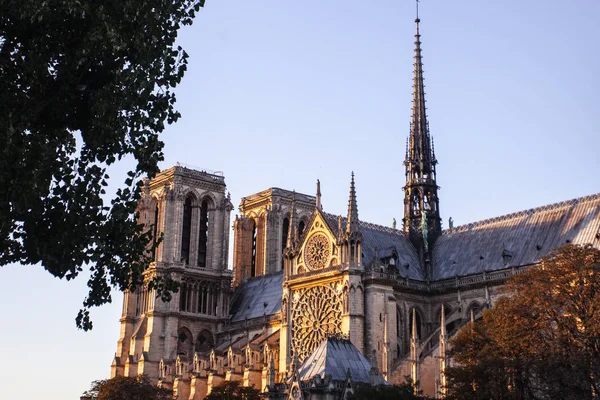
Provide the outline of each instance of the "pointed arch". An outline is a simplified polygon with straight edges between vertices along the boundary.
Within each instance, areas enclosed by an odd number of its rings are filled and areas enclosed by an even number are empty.
[[[423,337],[423,323],[424,319],[423,318],[424,314],[422,310],[418,306],[414,306],[409,309],[408,323],[408,327],[409,337],[412,337],[413,319],[413,310],[415,311],[416,327],[417,338],[422,341]]]
[[[181,243],[180,254],[180,261],[189,265],[190,261],[191,240],[192,226],[192,219],[193,207],[197,205],[197,199],[193,191],[188,191],[184,198],[182,218]]]
[[[445,311],[446,331],[447,333],[452,332],[455,328],[455,323],[453,322],[448,322],[448,318],[453,312],[454,311],[452,307],[446,303],[443,303],[444,311]],[[437,307],[435,315],[435,319],[433,322],[435,327],[441,323],[441,313],[442,305],[441,305]]]
[[[197,252],[197,267],[205,268],[209,265],[208,260],[208,254],[210,239],[210,228],[212,225],[210,220],[212,216],[212,211],[215,207],[213,197],[208,193],[200,199],[199,216],[198,241]]]
[[[205,329],[203,329],[198,335],[195,344],[195,351],[199,353],[206,353],[214,347],[214,338],[211,332]]]
[[[177,332],[177,355],[182,355],[190,358],[191,359],[193,355],[193,337],[191,331],[186,327],[180,327]]]
[[[476,300],[475,300],[471,302],[465,310],[465,314],[464,317],[467,322],[471,319],[471,311],[473,314],[473,316],[476,320],[479,313],[482,309],[482,307],[481,303]]]

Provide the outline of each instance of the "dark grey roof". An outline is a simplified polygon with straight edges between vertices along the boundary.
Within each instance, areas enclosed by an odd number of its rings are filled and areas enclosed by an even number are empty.
[[[299,380],[304,381],[311,379],[317,374],[323,379],[326,374],[330,374],[333,380],[345,381],[348,369],[350,369],[351,377],[354,382],[371,383],[371,379],[370,374],[372,367],[370,363],[349,340],[334,338],[328,338],[322,342],[304,362],[298,371]],[[378,372],[377,379],[379,384],[388,384]]]
[[[402,231],[392,228],[360,221],[359,225],[360,231],[363,237],[362,242],[362,264],[368,266],[372,264],[376,258],[376,252],[379,259],[390,255],[392,250],[395,249],[398,255],[398,271],[400,276],[412,279],[423,279],[423,272],[420,267],[418,255],[410,240],[406,237]],[[338,216],[326,213],[321,213],[334,235],[338,236]],[[342,217],[342,227],[346,226],[346,218]],[[408,264],[408,268],[404,267]]]
[[[435,243],[433,256],[434,264],[434,280],[444,279],[512,267],[537,263],[539,259],[565,243],[582,244],[590,243],[600,247],[600,194],[597,194],[482,221],[446,230]],[[503,253],[511,257],[506,265],[503,257]]]
[[[274,274],[253,278],[249,280],[237,289],[236,295],[230,310],[230,314],[232,315],[231,322],[244,321],[242,320],[262,317],[264,314],[271,315],[281,312],[281,306],[283,273]]]

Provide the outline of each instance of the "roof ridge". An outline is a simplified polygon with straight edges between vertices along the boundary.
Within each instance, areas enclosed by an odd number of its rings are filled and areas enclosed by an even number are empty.
[[[531,215],[538,212],[554,210],[560,208],[568,206],[573,206],[583,202],[591,201],[600,199],[600,193],[584,196],[542,206],[499,216],[485,219],[457,226],[457,227],[445,229],[442,232],[443,235],[464,231],[486,225],[490,223],[506,221],[518,217]]]
[[[359,220],[359,226],[362,227],[376,230],[399,235],[400,236],[405,236],[403,231],[386,226],[369,222],[363,220]],[[330,213],[321,211],[325,217],[335,218],[337,220],[338,217],[341,216],[345,224],[347,217]]]

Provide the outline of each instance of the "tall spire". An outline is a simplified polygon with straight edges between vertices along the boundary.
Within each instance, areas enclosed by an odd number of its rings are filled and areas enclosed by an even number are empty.
[[[317,179],[317,183],[316,198],[316,208],[322,211],[321,194],[320,185],[320,181],[321,180]]]
[[[436,170],[437,161],[435,157],[427,119],[421,43],[419,26],[420,20],[418,16],[415,20],[416,26],[414,60],[413,90],[412,111],[406,158],[404,162],[406,176],[404,208],[404,231],[410,238],[420,255],[421,263],[427,277],[431,276],[430,266],[431,250],[436,239],[441,233],[441,222],[439,214],[439,202],[437,193]]]
[[[358,210],[357,205],[355,185],[354,176],[354,172],[352,172],[351,177],[350,192],[348,204],[348,211],[346,227],[346,232],[349,233],[358,232],[359,230]]]

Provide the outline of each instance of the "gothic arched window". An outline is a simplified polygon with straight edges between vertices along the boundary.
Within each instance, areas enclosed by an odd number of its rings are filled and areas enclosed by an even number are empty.
[[[206,267],[207,254],[208,242],[208,215],[208,203],[205,199],[201,204],[200,213],[200,225],[199,230],[198,253],[198,266],[203,268]]]
[[[282,226],[282,234],[281,238],[282,244],[282,251],[286,248],[287,244],[287,239],[289,232],[289,220],[287,217],[283,219]]]
[[[419,340],[422,338],[421,331],[422,320],[421,315],[419,311],[415,309],[414,309],[410,311],[409,330],[409,334],[411,338],[412,336],[413,320],[413,310],[415,310],[416,328],[417,337]]]
[[[301,220],[298,226],[298,236],[301,236],[303,233],[305,229],[305,222]]]
[[[181,244],[181,262],[184,262],[185,264],[189,264],[190,254],[191,222],[192,218],[192,199],[188,196],[185,201],[183,210],[183,214]]]
[[[158,203],[155,208],[154,217],[154,221],[152,239],[152,258],[155,262],[156,260],[156,254],[158,238],[159,213],[159,208]]]
[[[251,266],[250,277],[254,277],[256,274],[256,269],[257,247],[257,231],[256,222],[252,220],[252,249]]]

